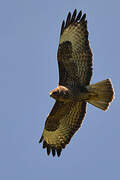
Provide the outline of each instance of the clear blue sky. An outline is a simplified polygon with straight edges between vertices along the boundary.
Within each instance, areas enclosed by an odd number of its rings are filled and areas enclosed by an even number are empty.
[[[38,0],[1,0],[0,3],[0,179],[5,180],[9,179],[16,180],[27,179],[31,180],[36,179],[43,180],[54,179],[60,180],[66,178],[70,180],[77,179],[86,180],[90,179],[105,180],[116,180],[120,179],[120,119],[119,115],[120,109],[120,5],[119,0],[114,1],[104,0],[97,1],[95,0],[62,0],[58,1],[54,0],[46,0],[42,1]],[[75,134],[70,143],[62,153],[60,158],[50,156],[46,156],[46,152],[38,142],[43,130],[46,117],[52,108],[54,101],[49,96],[48,92],[57,86],[58,80],[58,73],[56,56],[59,39],[60,27],[63,19],[66,18],[68,11],[72,11],[76,8],[87,14],[89,38],[94,57],[94,64],[93,75],[91,84],[107,78],[111,78],[114,86],[116,97],[106,113],[88,104],[87,113],[81,129]]]

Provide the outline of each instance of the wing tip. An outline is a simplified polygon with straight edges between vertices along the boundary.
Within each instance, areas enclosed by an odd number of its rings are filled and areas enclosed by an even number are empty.
[[[72,16],[71,17],[71,12],[69,12],[67,16],[66,21],[63,20],[61,28],[61,32],[60,35],[62,35],[65,29],[71,24],[76,22],[80,23],[81,22],[85,22],[86,16],[86,12],[85,15],[84,13],[82,17],[82,10],[79,11],[78,16],[77,14],[77,10],[76,8],[73,12]]]
[[[65,21],[63,20],[61,28],[61,31],[60,36],[63,32],[65,27]]]
[[[51,152],[52,154],[52,155],[54,158],[56,154],[59,158],[60,157],[62,150],[62,148],[65,148],[65,145],[61,147],[59,147],[57,148],[52,145],[50,145],[44,140],[43,140],[43,136],[42,136],[39,141],[40,144],[42,141],[43,141],[43,149],[47,148],[46,149],[48,157],[49,156]]]
[[[60,148],[61,149],[57,149],[57,156],[60,157],[62,149]]]
[[[40,144],[43,140],[43,135],[42,135],[39,141]]]

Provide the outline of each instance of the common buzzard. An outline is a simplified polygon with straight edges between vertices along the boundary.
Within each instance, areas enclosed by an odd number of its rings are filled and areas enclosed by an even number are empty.
[[[61,28],[60,38],[57,56],[59,71],[59,82],[58,87],[50,92],[50,96],[56,100],[51,112],[50,113],[47,118],[42,136],[40,139],[39,143],[43,142],[43,148],[47,148],[47,154],[49,155],[51,151],[53,156],[57,153],[58,156],[60,156],[62,149],[66,147],[66,145],[70,142],[71,138],[80,127],[86,112],[86,106],[88,102],[93,105],[103,110],[106,110],[113,98],[113,90],[111,81],[108,79],[105,80],[92,85],[90,85],[90,82],[92,74],[92,53],[89,45],[86,15],[85,13],[82,17],[82,10],[77,14],[77,10],[75,9],[72,15],[69,11],[66,21],[67,22],[63,21]]]

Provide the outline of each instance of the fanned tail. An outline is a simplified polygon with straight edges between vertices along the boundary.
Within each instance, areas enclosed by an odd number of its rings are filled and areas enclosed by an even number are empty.
[[[88,102],[93,105],[103,110],[107,110],[111,101],[113,100],[114,95],[114,91],[112,85],[112,83],[110,79],[105,79],[107,80],[101,81],[92,85],[87,86],[88,93],[89,92],[97,95],[95,96],[91,96],[91,98],[86,102]]]

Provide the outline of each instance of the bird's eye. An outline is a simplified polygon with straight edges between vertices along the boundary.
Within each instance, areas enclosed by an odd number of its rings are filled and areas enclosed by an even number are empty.
[[[56,91],[52,94],[57,95],[57,92]]]

